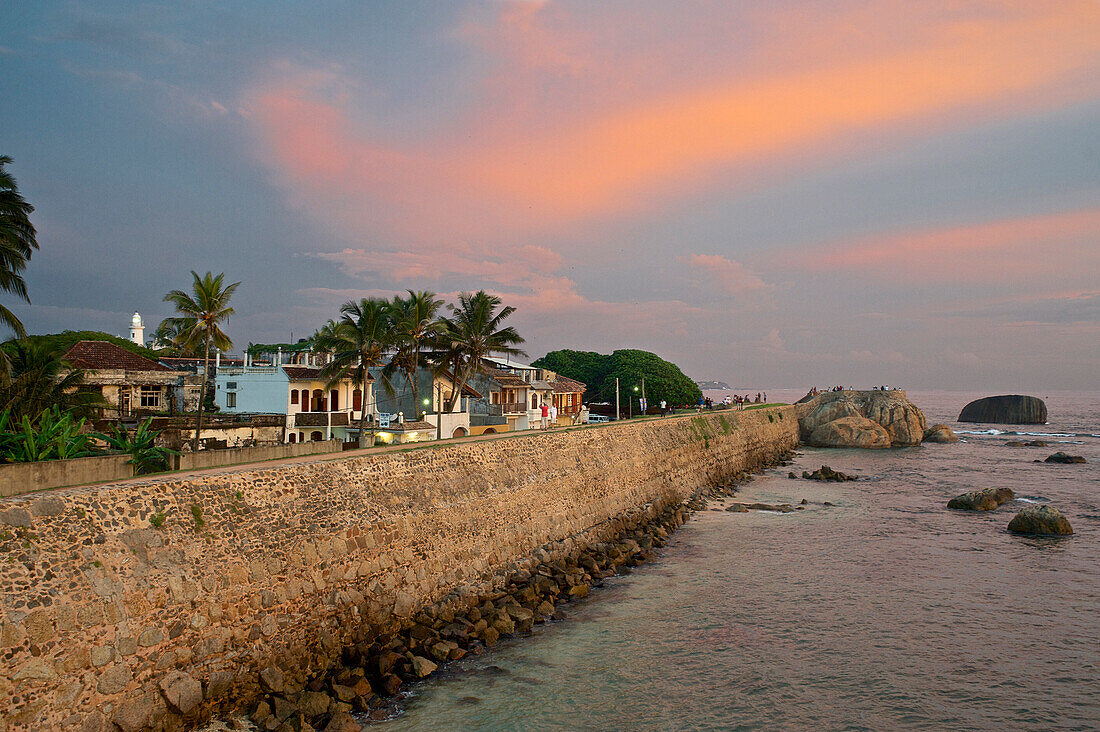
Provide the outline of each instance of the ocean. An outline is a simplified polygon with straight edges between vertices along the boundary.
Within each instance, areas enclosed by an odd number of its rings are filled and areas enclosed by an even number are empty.
[[[736,500],[808,502],[805,510],[789,513],[700,511],[649,564],[607,581],[584,602],[567,606],[569,618],[503,642],[485,655],[465,659],[412,686],[394,717],[378,726],[386,730],[514,730],[1097,729],[1100,716],[1100,392],[1034,394],[1047,402],[1050,422],[1042,426],[959,425],[953,422],[964,404],[985,394],[909,391],[908,395],[932,423],[949,423],[964,441],[885,451],[801,449],[794,466],[771,470],[743,486]],[[1031,538],[1008,534],[1005,526],[1024,502],[1048,502],[1063,511],[1077,533],[1070,538]],[[985,487],[1011,487],[1018,498],[987,514],[949,511],[945,503],[960,492]],[[860,476],[857,482],[821,483],[786,477],[825,465]],[[1084,466],[1034,463],[1059,449],[1087,457]],[[1046,439],[1050,447],[1006,447],[1010,439]],[[775,390],[770,401],[790,401],[802,395]]]

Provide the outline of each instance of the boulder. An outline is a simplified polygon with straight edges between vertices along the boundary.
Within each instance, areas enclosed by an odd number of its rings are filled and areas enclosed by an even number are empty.
[[[978,399],[967,404],[962,410],[958,418],[958,422],[1000,424],[1045,424],[1047,420],[1047,409],[1044,401],[1036,397],[1021,395],[1001,395]]]
[[[936,424],[926,430],[923,437],[923,442],[940,443],[952,443],[959,442],[959,439],[950,427],[944,424]]]
[[[1084,463],[1087,462],[1083,456],[1075,455],[1071,455],[1065,452],[1059,451],[1047,457],[1043,462],[1048,463],[1073,464]]]
[[[880,424],[860,416],[851,416],[829,422],[818,427],[809,435],[808,444],[818,447],[858,448],[879,449],[891,447],[891,436]]]
[[[1006,501],[1014,499],[1014,494],[1012,490],[1007,488],[988,488],[983,490],[967,492],[950,500],[946,506],[951,509],[988,511],[994,509]]]
[[[1008,525],[1008,530],[1015,533],[1038,535],[1071,535],[1073,531],[1067,519],[1054,507],[1047,505],[1028,505],[1015,516]]]
[[[886,391],[865,391],[829,392],[817,395],[811,400],[799,406],[800,439],[812,445],[817,444],[811,441],[814,432],[830,423],[860,417],[878,424],[885,432],[892,447],[919,445],[924,438],[926,429],[925,415],[906,396],[902,390]],[[874,445],[850,444],[826,445],[821,443],[816,446],[864,447],[884,447],[877,441]]]
[[[1048,442],[1041,440],[1032,440],[1024,443],[1024,446],[1029,447],[1048,447]]]
[[[846,474],[842,472],[833,470],[830,466],[824,465],[812,472],[804,471],[802,478],[811,480],[840,482],[847,481],[854,481],[858,479],[857,476]]]

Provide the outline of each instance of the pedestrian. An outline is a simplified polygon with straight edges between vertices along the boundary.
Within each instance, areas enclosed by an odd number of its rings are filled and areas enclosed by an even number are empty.
[[[545,430],[548,428],[549,414],[549,408],[545,402],[540,406],[541,420],[541,425],[540,429]]]
[[[556,405],[551,405],[550,408],[549,419],[550,417],[550,426],[552,430],[557,425],[557,421],[558,411]]]
[[[666,410],[666,400],[661,400],[660,403],[660,407],[662,414],[665,414]]]

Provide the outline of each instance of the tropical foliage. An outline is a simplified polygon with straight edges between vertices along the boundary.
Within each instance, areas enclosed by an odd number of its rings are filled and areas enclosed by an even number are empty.
[[[413,404],[420,405],[417,374],[421,361],[421,355],[424,344],[442,331],[442,324],[436,317],[443,303],[433,292],[408,290],[408,298],[395,296],[390,305],[396,351],[389,366],[403,371],[412,390]]]
[[[449,398],[447,409],[452,410],[464,386],[482,370],[483,359],[496,355],[526,355],[517,347],[525,341],[513,327],[501,324],[516,310],[511,306],[504,306],[501,299],[482,290],[475,293],[460,293],[458,305],[449,305],[450,316],[440,318],[441,324],[434,339],[438,368],[447,370],[455,375],[454,388]]]
[[[215,276],[209,271],[203,276],[192,270],[193,281],[190,293],[180,290],[173,290],[166,295],[164,301],[174,304],[179,319],[180,333],[178,340],[180,347],[191,347],[200,346],[204,365],[193,447],[197,452],[199,445],[210,360],[212,348],[228,350],[233,344],[221,326],[235,312],[229,303],[240,282],[224,285],[224,272]]]
[[[141,475],[169,470],[171,456],[177,453],[165,447],[154,444],[158,434],[149,428],[153,419],[148,418],[139,425],[131,436],[125,429],[115,426],[111,434],[100,434],[96,436],[103,440],[110,449],[132,455],[130,462],[134,467],[135,475]]]
[[[317,348],[331,352],[333,358],[322,368],[322,375],[332,384],[344,379],[349,379],[365,393],[371,369],[383,366],[386,353],[395,340],[390,302],[376,298],[365,298],[358,302],[348,301],[341,307],[341,319],[324,327],[317,334]],[[360,446],[366,446],[366,421],[368,409],[363,408],[358,431]]]
[[[619,377],[620,401],[625,411],[629,399],[633,401],[633,410],[638,411],[643,377],[648,404],[652,406],[663,400],[672,405],[696,404],[701,395],[699,387],[674,364],[646,351],[623,349],[607,355],[591,352],[565,350],[553,351],[531,364],[538,367],[545,368],[586,383],[585,401],[615,402],[615,378]]]
[[[29,302],[29,298],[25,282],[21,274],[38,245],[35,228],[30,221],[30,215],[35,209],[20,194],[16,180],[4,167],[13,161],[9,156],[0,155],[0,291],[14,295],[20,299]],[[10,309],[0,303],[0,322],[21,337],[26,334],[21,322]],[[5,353],[0,350],[0,378],[8,375],[8,361]]]
[[[106,405],[99,392],[81,390],[83,371],[71,368],[61,357],[61,352],[41,341],[28,339],[5,344],[3,349],[10,365],[10,379],[0,383],[0,409],[10,414],[13,422],[21,422],[25,417],[34,426],[43,414],[52,409],[64,410],[76,417],[93,417],[97,409]]]
[[[144,347],[124,338],[99,331],[82,330],[80,331],[66,330],[56,334],[27,335],[25,340],[30,343],[39,345],[46,350],[59,354],[64,354],[75,344],[81,341],[105,341],[143,357],[156,361],[161,355],[156,350]],[[3,347],[10,350],[18,341],[14,339],[6,342]]]
[[[0,457],[5,462],[35,462],[47,460],[66,459],[92,456],[98,453],[94,445],[94,435],[84,431],[85,420],[54,406],[42,413],[35,422],[25,415],[19,420],[13,420],[9,410],[0,411]]]

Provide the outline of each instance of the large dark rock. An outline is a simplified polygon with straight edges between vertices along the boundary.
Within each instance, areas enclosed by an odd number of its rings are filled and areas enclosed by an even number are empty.
[[[1049,463],[1072,464],[1085,463],[1086,461],[1084,457],[1079,455],[1071,455],[1063,451],[1059,451],[1047,457],[1044,462]]]
[[[952,443],[959,442],[959,439],[950,427],[944,424],[937,424],[927,429],[923,437],[923,442],[942,443]]]
[[[1047,505],[1029,505],[1019,512],[1008,525],[1008,530],[1017,533],[1039,535],[1071,535],[1073,531],[1068,521],[1057,509]]]
[[[967,492],[950,500],[946,506],[951,509],[964,510],[978,510],[982,511],[991,510],[1005,502],[1014,498],[1013,490],[1006,488],[989,488],[984,490]]]
[[[959,422],[1002,424],[1045,424],[1047,420],[1047,411],[1045,403],[1039,398],[1021,395],[1001,395],[978,399],[966,405],[961,412],[958,419]]]
[[[892,447],[889,433],[879,424],[863,417],[856,415],[827,422],[814,429],[807,440],[808,445],[819,447],[827,447],[881,449]]]

